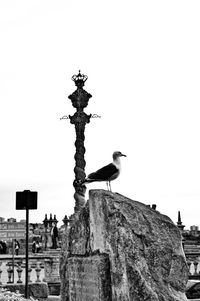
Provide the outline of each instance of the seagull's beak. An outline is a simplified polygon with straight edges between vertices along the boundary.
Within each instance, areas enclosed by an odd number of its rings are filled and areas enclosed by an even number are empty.
[[[124,154],[121,154],[121,156],[128,157]]]

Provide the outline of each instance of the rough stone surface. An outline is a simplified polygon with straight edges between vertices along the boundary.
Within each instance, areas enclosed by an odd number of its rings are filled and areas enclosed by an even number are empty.
[[[188,270],[181,242],[181,236],[179,230],[168,217],[139,202],[131,200],[121,195],[102,190],[91,190],[89,194],[89,200],[86,206],[81,212],[78,218],[69,230],[68,242],[62,251],[61,270],[61,281],[63,289],[69,286],[67,263],[67,258],[74,256],[90,256],[94,253],[103,253],[108,254],[110,262],[110,273],[112,293],[112,301],[182,301],[187,300],[184,293],[185,288],[188,276]],[[61,301],[70,301],[67,289],[63,295],[61,289]]]
[[[67,227],[63,236],[62,241],[62,245],[60,259],[60,274],[61,284],[60,293],[62,301],[69,301],[69,281],[68,264],[68,260],[71,256],[76,255],[84,255],[88,254],[89,246],[89,207],[87,203],[86,205],[82,210],[79,215],[75,217],[74,223],[71,227]]]
[[[69,299],[79,301],[85,300],[90,301],[97,301],[101,300],[106,301],[110,301],[112,298],[111,286],[110,271],[110,265],[109,258],[108,254],[96,254],[96,255],[84,257],[85,256],[74,256],[68,259],[69,286]]]
[[[42,282],[40,283],[31,283],[28,285],[29,291],[29,296],[30,296],[40,301],[44,301],[47,300],[49,292],[47,283]],[[23,284],[7,284],[2,287],[9,289],[8,290],[12,292],[18,291],[22,294],[26,293],[25,292],[25,285]]]
[[[60,266],[59,268],[60,272],[61,286],[60,288],[61,300],[69,300],[68,295],[69,297],[69,283],[67,269],[69,253],[69,238],[68,240],[69,234],[69,228],[65,228],[65,232],[62,237],[62,245],[60,257]]]
[[[46,258],[45,259],[45,280],[48,284],[50,281],[50,283],[54,282],[56,283],[60,282],[59,266],[60,262],[60,257],[59,259],[60,253],[60,249],[53,249],[51,250],[45,251],[44,254],[48,257]]]

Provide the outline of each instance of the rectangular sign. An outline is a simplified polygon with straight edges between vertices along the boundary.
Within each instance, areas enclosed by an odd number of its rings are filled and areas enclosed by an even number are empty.
[[[22,192],[16,192],[16,210],[34,209],[37,209],[37,192],[32,192],[28,190],[26,190]]]

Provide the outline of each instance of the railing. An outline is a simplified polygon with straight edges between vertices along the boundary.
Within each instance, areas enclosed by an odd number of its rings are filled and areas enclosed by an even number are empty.
[[[191,276],[194,276],[199,277],[200,280],[200,261],[194,260],[193,261],[191,260],[189,261],[187,261],[189,272],[189,277],[192,278]]]
[[[189,275],[189,279],[199,279],[200,281],[200,253],[190,252],[192,253],[186,253],[187,265],[188,265]]]
[[[14,258],[10,255],[0,255],[0,285],[12,283],[25,283],[25,256],[23,255],[15,256]],[[29,256],[28,282],[36,282],[36,283],[44,281],[45,282],[49,280],[45,278],[47,274],[48,276],[50,272],[49,269],[49,264],[52,260],[51,256],[41,255],[40,254]],[[189,274],[189,278],[195,278],[200,280],[200,253],[188,253],[186,255]],[[59,271],[58,272],[59,275]]]
[[[0,285],[2,285],[12,283],[25,283],[25,256],[23,255],[15,256],[14,258],[10,255],[3,255],[1,256],[0,257]],[[29,268],[28,273],[29,277],[28,278],[28,282],[37,282],[46,281],[45,277],[46,273],[47,266],[46,262],[52,261],[50,256],[38,255],[38,254],[33,256],[29,256]]]

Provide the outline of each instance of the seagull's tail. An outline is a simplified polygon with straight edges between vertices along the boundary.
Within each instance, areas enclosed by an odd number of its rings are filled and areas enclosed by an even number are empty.
[[[92,182],[94,182],[94,180],[86,177],[81,183],[82,184],[88,184]]]
[[[87,184],[93,181],[89,181],[91,180],[86,178],[83,180],[75,180],[76,184],[80,185]]]

